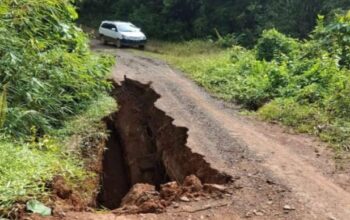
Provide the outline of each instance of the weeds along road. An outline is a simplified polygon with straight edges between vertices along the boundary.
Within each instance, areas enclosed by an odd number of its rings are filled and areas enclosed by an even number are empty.
[[[247,117],[240,116],[233,106],[214,99],[182,73],[169,67],[165,62],[138,55],[130,50],[117,50],[118,64],[113,73],[114,80],[119,83],[124,80],[124,76],[145,84],[152,82],[152,88],[161,96],[156,103],[156,107],[162,110],[174,119],[174,125],[189,128],[187,144],[194,152],[202,154],[212,167],[232,175],[234,179],[235,193],[229,200],[231,201],[229,206],[223,209],[211,210],[216,216],[222,216],[229,220],[232,212],[238,215],[233,219],[250,217],[256,219],[350,219],[350,194],[347,186],[348,176],[336,170],[332,153],[322,144],[307,136],[288,134],[281,127],[257,121]]]

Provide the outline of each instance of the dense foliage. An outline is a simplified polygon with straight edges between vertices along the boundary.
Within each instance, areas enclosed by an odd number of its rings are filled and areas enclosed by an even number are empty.
[[[336,9],[341,8],[345,9],[350,7],[349,1],[345,0],[332,0],[334,1],[323,0],[251,0],[169,0],[81,0],[80,6],[81,22],[86,25],[96,27],[100,21],[105,19],[122,20],[129,20],[140,26],[151,36],[167,40],[178,40],[203,37],[215,35],[215,28],[223,35],[230,33],[236,33],[238,40],[246,45],[252,45],[257,36],[265,29],[274,27],[282,32],[297,37],[306,37],[309,32],[313,29],[318,14],[327,14]]]
[[[216,45],[205,41],[201,44],[197,42],[187,43],[186,45],[178,44],[173,45],[169,48],[160,48],[161,56],[166,58],[171,62],[190,74],[193,79],[219,97],[241,104],[245,108],[251,110],[257,110],[259,116],[267,120],[276,121],[292,127],[301,132],[306,132],[320,136],[323,140],[331,142],[341,149],[350,150],[350,68],[349,63],[350,13],[336,15],[331,19],[319,18],[318,24],[310,37],[310,40],[302,42],[284,35],[273,29],[264,31],[262,35],[254,49],[249,50],[239,46],[220,52],[216,49],[211,51],[207,48],[212,48]],[[204,51],[200,48],[205,46],[208,51]]]
[[[77,14],[70,0],[0,0],[0,6],[0,179],[0,217],[9,217],[9,211],[12,219],[17,209],[12,207],[15,202],[24,203],[31,199],[36,199],[44,202],[49,200],[50,193],[47,187],[49,182],[56,176],[62,176],[72,188],[84,190],[87,186],[81,184],[85,179],[91,177],[91,173],[85,170],[77,149],[77,144],[68,141],[68,136],[72,135],[80,137],[102,135],[107,133],[100,119],[116,109],[115,102],[106,96],[110,86],[105,79],[113,62],[109,57],[103,57],[92,54],[89,49],[88,40],[84,33],[73,24]]]
[[[270,61],[285,57],[287,58],[291,58],[295,52],[295,51],[299,50],[297,41],[295,39],[287,37],[276,30],[272,29],[267,31],[263,31],[263,33],[256,46],[256,55],[257,59],[262,60]]]
[[[34,126],[38,132],[43,133],[62,124],[68,118],[86,108],[90,101],[108,89],[108,85],[104,79],[112,63],[110,59],[102,59],[92,54],[89,50],[86,37],[82,31],[76,27],[73,22],[77,17],[74,7],[70,4],[70,0],[23,0],[19,1],[9,0],[1,0],[0,5],[0,91],[7,96],[6,118],[3,124],[5,108],[0,109],[0,125],[4,125],[2,130],[13,135],[29,134]],[[6,104],[1,100],[0,107]]]

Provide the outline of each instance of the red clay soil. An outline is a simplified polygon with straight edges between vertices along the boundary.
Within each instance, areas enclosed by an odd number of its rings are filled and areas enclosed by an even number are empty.
[[[120,219],[116,216],[121,216],[121,219],[126,218],[140,216],[153,216],[147,213],[152,213],[164,216],[167,209],[171,210],[172,209],[181,216],[181,213],[192,213],[201,212],[215,208],[227,207],[229,204],[228,200],[223,199],[225,194],[227,198],[232,195],[234,189],[222,185],[214,184],[203,184],[196,176],[192,175],[185,178],[182,185],[180,185],[175,181],[160,185],[160,189],[158,192],[154,185],[138,183],[134,185],[123,199],[119,208],[114,210],[109,214],[96,214],[85,212],[73,212],[73,206],[69,208],[67,200],[66,211],[59,210],[55,210],[54,217],[42,217],[38,215],[31,215],[24,218],[25,219],[39,220],[44,219],[88,219],[105,219]],[[73,192],[69,188],[65,186],[64,181],[59,180],[56,182],[58,191],[54,191],[68,199],[69,199]],[[209,201],[212,200],[212,205],[207,204],[201,208],[194,206],[185,206],[180,202],[187,203],[196,202],[198,204],[204,201]],[[183,210],[184,207],[189,210]],[[52,208],[56,209],[57,205]],[[147,215],[143,215],[142,213],[146,213]]]

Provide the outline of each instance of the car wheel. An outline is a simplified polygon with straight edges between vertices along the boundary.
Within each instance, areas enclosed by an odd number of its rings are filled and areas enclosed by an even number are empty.
[[[102,35],[102,40],[104,45],[108,45],[108,42],[105,36]]]
[[[118,38],[115,43],[115,45],[117,48],[121,48],[122,47],[121,42]]]

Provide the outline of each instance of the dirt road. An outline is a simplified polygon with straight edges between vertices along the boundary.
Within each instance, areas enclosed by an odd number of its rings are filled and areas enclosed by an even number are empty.
[[[206,160],[215,168],[226,172],[234,177],[237,190],[232,199],[230,210],[242,218],[249,217],[261,219],[350,219],[350,195],[347,189],[348,178],[346,174],[337,172],[330,152],[324,146],[308,136],[286,134],[282,128],[253,120],[239,115],[234,108],[213,98],[181,73],[171,68],[165,62],[141,56],[127,50],[119,50],[117,54],[118,65],[114,72],[113,78],[118,82],[123,81],[124,76],[142,83],[152,82],[152,87],[161,97],[156,103],[157,107],[175,119],[174,124],[189,129],[188,145],[194,152],[204,155]]]
[[[160,97],[153,105],[154,98],[151,104],[159,110],[153,112],[152,119],[154,124],[162,124],[155,121],[158,117],[153,114],[160,112],[173,119],[174,128],[187,128],[188,132],[186,147],[193,152],[203,156],[213,169],[229,174],[233,180],[229,187],[233,191],[229,193],[197,200],[179,202],[178,207],[170,206],[165,213],[159,214],[116,216],[110,213],[66,213],[64,217],[51,219],[88,219],[92,220],[101,219],[178,219],[260,219],[273,220],[277,219],[334,220],[350,220],[350,180],[349,167],[347,163],[335,164],[333,152],[324,144],[308,136],[288,133],[284,127],[262,122],[250,117],[240,115],[236,106],[221,101],[214,98],[179,71],[170,67],[165,62],[147,57],[128,49],[116,50],[115,48],[93,43],[93,49],[111,53],[117,56],[117,64],[112,76],[119,85],[125,84],[125,77],[143,84],[151,83],[152,93],[156,92]],[[123,122],[135,121],[134,115],[139,115],[141,108],[127,109],[121,107],[122,114],[130,119],[124,117]],[[173,159],[172,164],[182,163],[182,169],[190,163],[185,161],[180,157],[175,156],[183,161],[177,163]],[[126,123],[124,130],[131,129],[132,124]],[[136,135],[142,143],[144,136]],[[175,131],[173,136],[168,138],[176,141]],[[128,103],[128,95],[122,100]],[[163,145],[167,143],[162,136]],[[128,114],[128,110],[137,112]],[[163,126],[154,128],[162,130]],[[128,88],[120,87],[121,91]]]

